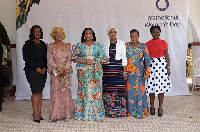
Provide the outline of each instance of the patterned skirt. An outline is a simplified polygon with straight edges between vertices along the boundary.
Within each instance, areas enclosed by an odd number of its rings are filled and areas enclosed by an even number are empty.
[[[133,117],[142,118],[149,115],[149,110],[148,106],[147,97],[144,84],[145,84],[145,80],[143,79],[143,74],[136,73],[130,72],[128,72],[127,75],[126,89],[127,91],[127,103],[128,117]],[[142,76],[140,76],[141,74]]]
[[[146,87],[146,93],[148,94],[153,93],[157,94],[162,93],[166,93],[171,91],[172,89],[170,77],[168,77],[167,68],[167,64],[165,58],[166,57],[162,57],[158,58],[151,58],[151,67],[150,76],[148,80],[147,80],[145,85]]]
[[[105,114],[105,110],[103,104],[103,102],[100,89],[100,80],[96,80],[94,77],[95,76],[95,72],[91,70],[87,69],[86,70],[78,69],[77,68],[78,85],[77,98],[76,102],[75,115],[75,119],[87,121],[93,120],[100,121],[104,118]]]
[[[123,117],[127,115],[126,102],[125,82],[123,79],[123,68],[121,62],[119,61],[111,60],[110,58],[110,64],[104,65],[103,70],[103,98],[105,111],[105,115],[108,117]]]

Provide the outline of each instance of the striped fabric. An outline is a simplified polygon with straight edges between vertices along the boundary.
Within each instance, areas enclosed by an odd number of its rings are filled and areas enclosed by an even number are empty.
[[[122,60],[115,60],[116,48],[116,43],[112,43],[110,44],[109,53],[110,57],[109,59],[110,63],[103,66],[103,96],[105,111],[106,116],[111,117],[121,117],[126,116],[126,99],[125,86],[125,82],[123,79],[123,71]]]

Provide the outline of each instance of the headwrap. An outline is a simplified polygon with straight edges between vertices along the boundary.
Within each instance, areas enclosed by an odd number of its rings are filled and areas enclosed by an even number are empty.
[[[114,26],[109,26],[107,30],[107,34],[108,33],[111,31],[109,30],[114,28],[117,32],[117,28]]]

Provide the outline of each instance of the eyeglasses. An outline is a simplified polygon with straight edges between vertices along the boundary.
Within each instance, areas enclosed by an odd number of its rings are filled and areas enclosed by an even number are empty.
[[[63,33],[56,33],[53,35],[58,36],[63,36]]]

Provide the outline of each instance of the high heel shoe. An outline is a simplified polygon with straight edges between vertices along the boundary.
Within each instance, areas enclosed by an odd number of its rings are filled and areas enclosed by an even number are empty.
[[[40,120],[44,120],[44,119],[41,115],[41,113],[39,114]]]
[[[34,116],[35,118],[34,114],[32,114],[34,122],[40,123],[40,119],[38,120],[36,119],[35,121]]]
[[[34,122],[40,123],[40,120],[34,120]]]
[[[160,112],[159,114],[159,107],[158,109],[158,116],[161,117],[162,117],[163,113],[163,109],[161,114]]]
[[[154,110],[153,112],[151,106],[150,108],[150,113],[151,115],[155,115],[155,108],[153,108]]]

